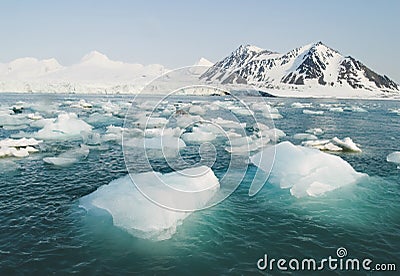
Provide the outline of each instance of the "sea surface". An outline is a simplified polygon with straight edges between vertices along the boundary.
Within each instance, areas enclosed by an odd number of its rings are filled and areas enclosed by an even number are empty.
[[[292,136],[311,128],[320,128],[325,131],[319,138],[350,137],[362,148],[362,153],[337,153],[340,157],[350,163],[355,170],[370,175],[359,183],[341,188],[317,197],[295,198],[288,190],[266,183],[259,193],[252,197],[248,195],[250,184],[257,168],[249,164],[244,180],[227,199],[213,207],[193,213],[182,222],[170,239],[158,241],[138,238],[115,226],[111,216],[90,216],[79,204],[80,199],[114,180],[127,174],[121,143],[103,143],[101,147],[91,149],[87,158],[67,167],[57,167],[43,162],[43,158],[79,145],[82,141],[44,141],[40,151],[25,158],[0,158],[0,275],[69,273],[90,274],[153,274],[185,275],[258,274],[257,261],[266,254],[271,258],[314,258],[318,260],[336,255],[336,249],[345,247],[349,258],[370,258],[375,263],[395,263],[400,270],[400,171],[395,164],[385,161],[389,153],[400,150],[400,115],[391,111],[400,108],[399,101],[267,98],[269,104],[276,107],[283,118],[274,120],[275,127],[284,131],[287,136],[281,139],[301,144]],[[5,111],[21,100],[26,107],[22,114],[37,112],[46,118],[54,118],[59,110],[76,113],[102,134],[108,125],[123,126],[125,113],[134,97],[117,95],[68,95],[0,94],[0,108]],[[10,137],[22,131],[29,133],[40,129],[27,125],[0,128],[0,140]],[[96,117],[91,114],[103,112],[100,107],[109,101],[121,109],[112,116]],[[224,97],[182,97],[174,100],[183,102],[202,101],[205,106],[217,100],[224,101]],[[82,99],[94,104],[90,110],[70,106]],[[292,108],[293,102],[312,103],[310,108]],[[304,109],[325,111],[322,115],[303,114]],[[226,168],[213,166],[217,178]],[[331,106],[344,108],[343,112],[328,111]],[[11,161],[18,167],[10,169],[5,161]],[[347,274],[344,270],[335,274]],[[248,101],[260,101],[256,98]]]

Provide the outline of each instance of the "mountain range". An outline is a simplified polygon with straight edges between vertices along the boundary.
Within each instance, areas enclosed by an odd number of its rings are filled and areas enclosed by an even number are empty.
[[[345,56],[321,42],[317,42],[300,47],[283,54],[273,51],[267,50],[251,45],[242,45],[220,61],[213,63],[203,57],[195,63],[196,67],[184,71],[178,78],[183,77],[187,83],[195,80],[196,84],[203,84],[221,86],[229,90],[257,90],[278,96],[369,97],[400,97],[399,85],[388,77],[375,72],[360,61],[350,56]],[[77,63],[70,66],[63,66],[55,58],[40,60],[30,57],[17,59],[7,63],[0,64],[0,92],[41,92],[64,93],[138,93],[148,83],[169,70],[162,65],[158,64],[145,65],[111,60],[105,55],[95,50],[86,55]],[[159,93],[162,89],[152,87],[150,93]]]
[[[271,91],[282,90],[305,91],[325,90],[332,91],[337,90],[350,91],[350,93],[366,91],[368,95],[374,94],[387,95],[399,95],[399,85],[386,76],[378,74],[366,66],[360,61],[350,56],[346,56],[320,42],[297,48],[283,54],[250,45],[241,45],[229,55],[209,68],[200,78],[209,83],[220,83],[228,85],[249,86]]]

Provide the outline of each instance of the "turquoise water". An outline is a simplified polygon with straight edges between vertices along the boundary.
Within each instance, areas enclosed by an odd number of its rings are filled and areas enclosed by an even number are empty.
[[[0,172],[0,274],[27,273],[73,273],[124,274],[128,273],[149,274],[246,274],[257,273],[257,260],[266,254],[276,258],[313,258],[320,259],[335,254],[337,248],[345,246],[350,257],[370,258],[377,263],[395,263],[400,266],[400,173],[395,164],[386,163],[386,155],[400,149],[400,116],[388,111],[399,107],[399,102],[389,101],[268,99],[271,104],[277,106],[284,119],[275,120],[275,126],[287,133],[285,140],[300,144],[290,136],[318,126],[326,131],[320,138],[344,137],[348,136],[361,145],[363,152],[358,154],[344,153],[338,154],[360,172],[367,173],[370,177],[357,184],[338,189],[319,197],[294,198],[288,190],[266,184],[256,196],[248,197],[248,189],[256,170],[255,166],[249,166],[245,178],[235,192],[227,199],[214,207],[191,214],[177,229],[171,239],[160,241],[145,240],[137,238],[114,226],[111,217],[106,214],[92,216],[79,206],[79,199],[127,173],[121,146],[117,143],[107,143],[106,147],[92,150],[87,158],[69,167],[55,167],[43,162],[43,157],[53,155],[81,142],[45,142],[41,152],[22,159],[7,158],[19,165],[16,170]],[[40,112],[46,117],[54,117],[54,110],[71,110],[64,102],[80,100],[83,96],[49,95],[21,95],[1,94],[1,108],[8,107],[20,100],[31,103],[47,102],[49,110]],[[92,124],[101,132],[110,124],[122,126],[124,112],[131,97],[125,96],[86,96],[87,100],[95,103],[94,110],[107,100],[123,106],[119,115]],[[330,112],[319,104],[333,103],[361,107],[369,112]],[[302,109],[290,108],[293,102],[312,102],[316,110],[326,110],[322,116],[303,114]],[[0,138],[4,139],[20,131],[0,129]],[[75,110],[85,121],[94,111]],[[215,173],[218,177],[225,169],[216,166]],[[23,130],[29,132],[37,129],[29,127]],[[213,102],[216,98],[203,98]],[[35,109],[23,111],[28,113]]]

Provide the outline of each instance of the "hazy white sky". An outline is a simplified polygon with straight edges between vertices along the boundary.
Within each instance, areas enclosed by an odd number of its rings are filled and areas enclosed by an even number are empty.
[[[146,64],[159,63],[171,68],[190,65],[202,56],[216,62],[241,44],[253,44],[263,48],[283,52],[312,42],[321,41],[345,55],[351,55],[378,72],[385,74],[400,83],[400,49],[399,20],[400,1],[337,0],[333,1],[309,0],[300,1],[290,0],[280,1],[252,0],[248,1],[222,0],[180,1],[176,0],[158,1],[114,1],[90,0],[46,1],[2,0],[0,4],[0,62],[6,62],[19,57],[31,56],[39,58],[56,57],[64,66],[78,62],[83,55],[94,49],[104,53],[112,59]]]

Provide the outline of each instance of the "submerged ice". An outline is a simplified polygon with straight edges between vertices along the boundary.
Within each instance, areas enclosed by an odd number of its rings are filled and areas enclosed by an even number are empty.
[[[282,188],[288,188],[293,196],[300,198],[306,196],[318,196],[346,185],[354,184],[366,175],[355,171],[350,164],[345,161],[338,156],[325,153],[318,150],[300,146],[296,146],[288,142],[282,142],[274,146],[269,147],[251,157],[251,162],[258,167],[268,173],[272,166],[272,169],[269,180],[270,183],[280,186]]]

